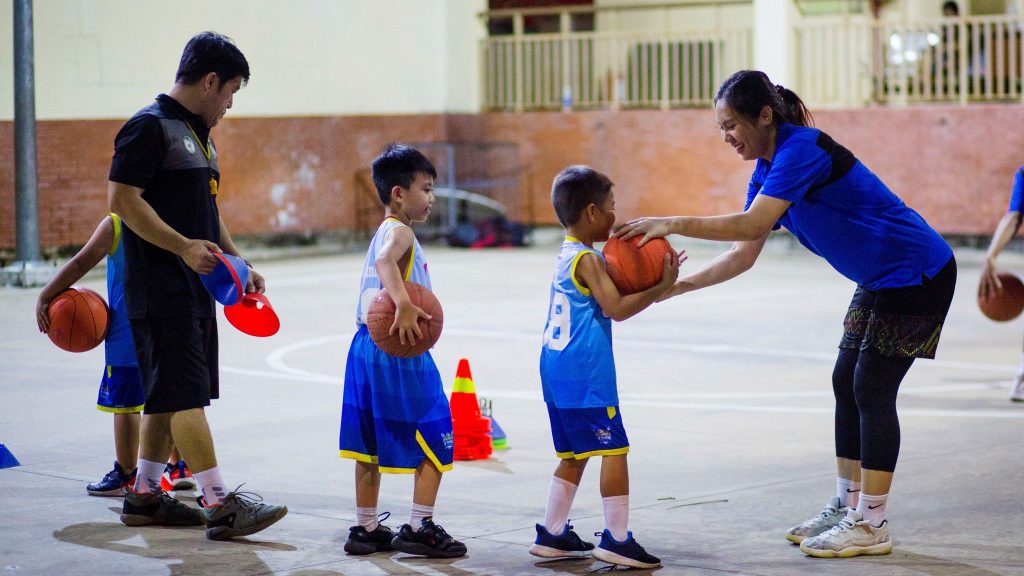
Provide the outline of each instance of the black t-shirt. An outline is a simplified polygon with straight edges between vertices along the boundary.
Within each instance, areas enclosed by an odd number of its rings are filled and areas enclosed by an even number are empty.
[[[220,242],[220,223],[213,180],[219,181],[217,155],[209,131],[201,117],[190,112],[171,97],[161,93],[153,104],[139,111],[121,128],[115,140],[115,149],[108,180],[143,189],[142,197],[164,222],[186,238]],[[211,317],[215,314],[214,302],[196,274],[176,255],[147,242],[125,227],[124,240],[126,263],[125,288],[128,316],[133,319],[174,316]]]

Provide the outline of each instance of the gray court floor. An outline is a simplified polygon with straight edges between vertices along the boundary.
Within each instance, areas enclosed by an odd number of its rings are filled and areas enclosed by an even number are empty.
[[[542,562],[528,554],[555,462],[536,370],[556,247],[546,242],[528,249],[477,251],[426,248],[435,289],[445,308],[445,328],[433,355],[449,387],[459,358],[469,358],[478,395],[492,399],[496,419],[508,434],[509,449],[483,461],[459,462],[443,481],[435,519],[470,547],[467,558],[429,561],[394,553],[350,558],[341,549],[354,518],[353,464],[336,456],[340,396],[362,254],[272,257],[258,263],[283,326],[274,338],[254,339],[221,322],[222,397],[208,412],[225,480],[289,507],[289,516],[263,533],[230,542],[208,542],[200,529],[128,528],[119,523],[120,500],[86,496],[85,485],[109,470],[113,458],[111,417],[94,409],[103,349],[80,354],[63,353],[36,331],[32,316],[36,290],[0,288],[0,439],[22,463],[0,471],[0,567],[4,574],[64,574],[521,575],[586,574],[607,565],[590,561]],[[830,374],[845,308],[854,287],[820,260],[775,241],[752,271],[732,282],[657,305],[614,328],[622,410],[631,441],[631,528],[644,547],[664,560],[658,575],[790,574],[976,576],[1024,574],[1024,406],[1007,401],[1008,383],[1020,362],[1023,319],[1000,325],[984,319],[973,304],[980,252],[961,250],[958,292],[935,361],[918,361],[905,380],[899,401],[903,444],[888,510],[896,550],[891,556],[840,560],[809,559],[782,537],[785,528],[816,513],[835,489]],[[572,512],[572,522],[584,537],[603,528],[596,464],[587,472]],[[408,520],[411,477],[385,476],[380,509],[392,511],[392,526]],[[689,270],[717,254],[718,246],[691,246]],[[1001,261],[1024,272],[1024,258],[1008,253]],[[84,284],[103,292],[102,276],[91,276]]]

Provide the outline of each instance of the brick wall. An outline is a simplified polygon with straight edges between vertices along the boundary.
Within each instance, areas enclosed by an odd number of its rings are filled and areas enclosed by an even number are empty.
[[[548,199],[551,177],[569,163],[587,163],[607,173],[615,183],[619,219],[658,214],[713,214],[741,209],[752,164],[743,162],[721,140],[710,110],[657,111],[282,118],[228,118],[215,131],[223,175],[221,208],[230,229],[237,235],[266,235],[347,230],[360,226],[360,214],[372,209],[373,201],[357,184],[358,175],[388,141],[513,141],[518,142],[523,195],[515,211],[530,223],[556,224]],[[1024,162],[1024,105],[973,105],[818,112],[815,123],[860,158],[898,194],[944,234],[989,235],[1007,205],[1014,169]],[[43,247],[84,244],[106,209],[106,181],[114,136],[123,121],[43,121],[37,127],[39,178],[40,238]],[[13,122],[0,122],[0,249],[13,249],[15,239],[14,207]]]

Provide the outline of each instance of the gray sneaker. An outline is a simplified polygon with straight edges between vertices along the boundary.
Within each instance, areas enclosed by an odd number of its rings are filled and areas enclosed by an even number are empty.
[[[831,498],[829,502],[819,514],[812,518],[786,531],[786,539],[794,543],[800,544],[804,539],[818,535],[830,529],[841,521],[846,515],[848,508],[840,506],[839,498],[837,496]]]
[[[216,506],[205,507],[203,511],[206,522],[206,535],[209,540],[223,540],[238,536],[249,535],[260,531],[270,526],[282,518],[287,514],[287,508],[282,506],[275,506],[262,503],[262,498],[256,494],[245,492],[236,491],[230,493]]]
[[[810,556],[821,558],[843,558],[864,555],[884,555],[892,552],[893,546],[889,536],[887,521],[883,520],[882,524],[876,527],[865,521],[857,511],[851,509],[839,523],[827,531],[816,536],[805,539],[800,546],[801,551]]]
[[[129,488],[125,496],[120,519],[125,525],[132,526],[158,525],[165,526],[196,526],[204,524],[204,520],[202,512],[186,505],[169,496],[165,492],[153,493],[137,493]]]

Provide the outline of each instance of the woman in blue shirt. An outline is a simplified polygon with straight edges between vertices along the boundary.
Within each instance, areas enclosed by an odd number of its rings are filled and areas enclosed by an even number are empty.
[[[843,557],[891,553],[892,547],[885,518],[886,502],[898,454],[900,437],[896,405],[897,389],[915,358],[933,358],[955,286],[956,266],[950,246],[925,221],[894,194],[848,150],[812,125],[810,114],[796,93],[772,83],[761,71],[738,71],[723,83],[715,98],[715,113],[724,140],[745,160],[756,160],[743,212],[710,217],[641,218],[627,223],[615,233],[622,238],[643,235],[642,242],[673,233],[701,239],[736,241],[731,249],[702,268],[680,279],[663,299],[723,282],[748,270],[757,259],[771,231],[785,226],[805,247],[828,261],[836,270],[857,284],[846,318],[832,379],[836,405],[835,432],[837,464],[837,494],[820,514],[786,531],[787,540],[800,543],[802,552],[815,557]]]

